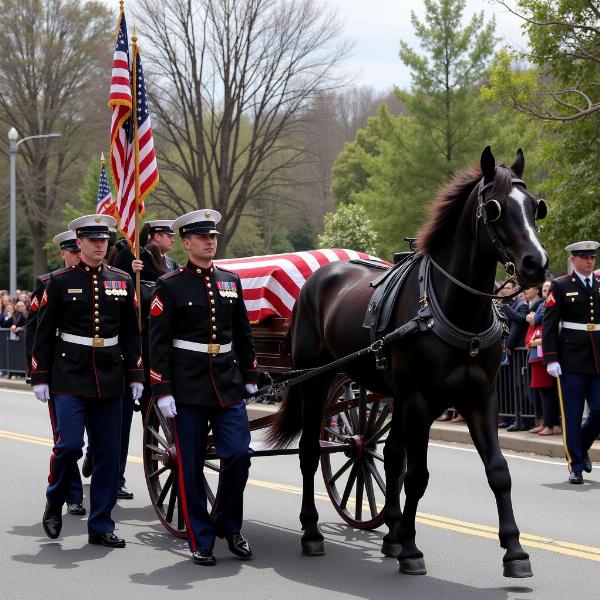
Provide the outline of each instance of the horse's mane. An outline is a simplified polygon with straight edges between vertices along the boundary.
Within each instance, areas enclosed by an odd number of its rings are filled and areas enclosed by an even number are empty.
[[[458,171],[449,182],[441,187],[428,209],[429,217],[417,234],[417,249],[427,255],[434,252],[447,242],[448,238],[455,234],[457,222],[472,191],[482,177],[482,171],[478,164]],[[503,164],[496,165],[496,171],[492,193],[499,195],[505,195],[509,193],[512,186],[511,179],[514,175],[510,169]]]

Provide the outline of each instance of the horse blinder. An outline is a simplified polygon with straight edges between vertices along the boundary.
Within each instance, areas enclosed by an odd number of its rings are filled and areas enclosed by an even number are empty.
[[[544,219],[547,215],[547,205],[544,199],[539,199],[535,210],[535,219],[537,220]]]

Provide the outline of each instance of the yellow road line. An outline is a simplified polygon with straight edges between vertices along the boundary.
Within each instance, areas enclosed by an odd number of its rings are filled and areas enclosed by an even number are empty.
[[[525,546],[592,561],[600,562],[600,547],[595,547],[521,532],[520,541]],[[450,517],[419,512],[416,520],[420,524],[468,535],[498,541],[498,529],[492,526],[464,521]],[[248,479],[248,485],[295,495],[302,495],[302,488],[292,485],[255,479]],[[16,441],[52,447],[54,443],[51,439],[8,431],[0,430],[0,437]],[[315,492],[315,499],[320,501],[331,502],[327,493]],[[140,464],[144,462],[141,457],[129,455],[128,461]],[[368,504],[363,503],[365,510],[369,510]],[[206,470],[206,472],[216,476],[215,472]],[[349,500],[348,508],[355,506]],[[378,504],[378,509],[381,510],[382,506]]]

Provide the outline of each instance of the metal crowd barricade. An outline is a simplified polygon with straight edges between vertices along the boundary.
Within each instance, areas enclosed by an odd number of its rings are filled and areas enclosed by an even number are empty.
[[[516,348],[508,359],[500,367],[497,379],[496,390],[500,418],[504,420],[514,420],[519,424],[523,418],[535,419],[535,409],[530,399],[530,375],[527,360],[528,348]]]
[[[19,332],[16,337],[11,335],[10,329],[0,329],[0,371],[9,377],[12,375],[26,375],[26,358],[25,331]]]

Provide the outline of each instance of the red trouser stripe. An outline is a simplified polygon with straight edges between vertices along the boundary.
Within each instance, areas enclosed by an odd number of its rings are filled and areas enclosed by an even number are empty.
[[[178,437],[176,423],[176,418],[174,421],[174,428],[176,448],[178,460],[178,474],[180,495],[180,499],[182,506],[182,510],[190,542],[192,552],[197,551],[197,542],[195,537],[195,533],[193,529],[189,518],[187,498],[186,496],[185,489],[182,463],[183,463]]]
[[[57,450],[56,445],[61,438],[57,436],[56,429],[56,420],[53,401],[52,397],[48,402],[49,411],[52,430],[53,436],[54,445],[52,454],[50,458],[50,466],[48,478],[48,483],[51,484],[53,483],[53,463],[56,456]]]

